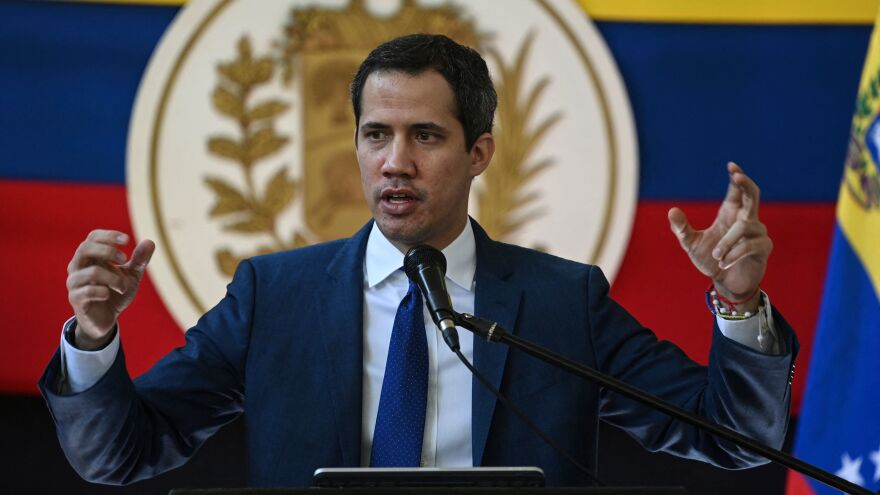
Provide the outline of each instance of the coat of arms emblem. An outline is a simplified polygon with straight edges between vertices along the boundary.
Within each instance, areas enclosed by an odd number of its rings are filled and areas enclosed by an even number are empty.
[[[397,2],[346,1],[245,3],[232,0],[194,0],[182,11],[153,57],[139,93],[130,135],[128,175],[132,216],[137,235],[156,239],[160,247],[150,269],[165,302],[184,329],[221,297],[225,285],[241,258],[347,237],[370,219],[362,194],[354,146],[354,123],[347,88],[361,60],[379,43],[410,32],[442,33],[481,52],[488,62],[500,97],[495,132],[498,149],[489,170],[473,186],[470,211],[491,236],[581,261],[599,263],[612,277],[622,256],[635,208],[637,175],[635,134],[623,84],[601,39],[574,1],[524,0],[505,3],[505,21],[491,14],[499,5],[490,1],[452,2],[404,0]]]

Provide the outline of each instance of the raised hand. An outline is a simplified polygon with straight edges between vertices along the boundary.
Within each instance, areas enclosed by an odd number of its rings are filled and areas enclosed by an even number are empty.
[[[121,232],[109,230],[93,230],[78,248],[68,266],[67,288],[69,301],[74,311],[77,321],[75,343],[78,348],[88,350],[100,348],[112,338],[112,331],[119,315],[133,300],[148,263],[155,249],[155,244],[149,240],[141,241],[135,248],[130,259],[117,247],[129,243],[128,235]]]
[[[766,269],[767,259],[774,246],[758,216],[760,189],[735,163],[730,162],[727,166],[730,178],[727,194],[712,225],[704,230],[695,230],[689,224],[683,211],[677,207],[669,210],[668,215],[671,230],[675,233],[694,265],[704,274],[711,278],[720,294],[729,299],[738,301],[749,300],[740,307],[744,311],[754,311],[758,304],[757,291]]]

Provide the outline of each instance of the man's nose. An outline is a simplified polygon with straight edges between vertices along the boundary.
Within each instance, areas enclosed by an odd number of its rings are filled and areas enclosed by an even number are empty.
[[[416,169],[415,160],[409,143],[404,139],[400,138],[396,138],[393,142],[390,150],[383,164],[382,171],[383,175],[390,176],[401,176],[414,177]]]

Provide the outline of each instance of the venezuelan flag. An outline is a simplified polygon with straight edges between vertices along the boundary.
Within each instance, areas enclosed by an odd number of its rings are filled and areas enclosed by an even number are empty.
[[[852,126],[850,144],[836,210],[836,221],[810,371],[802,407],[795,451],[796,455],[852,482],[873,490],[880,488],[880,378],[876,359],[880,352],[880,176],[877,171],[880,160],[880,33],[875,25],[861,79]],[[793,473],[789,476],[788,495],[831,494],[837,491]]]

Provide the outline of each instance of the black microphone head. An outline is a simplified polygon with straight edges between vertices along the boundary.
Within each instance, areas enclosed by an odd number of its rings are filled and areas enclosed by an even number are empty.
[[[444,339],[451,349],[456,353],[460,349],[458,335],[455,329],[455,320],[456,314],[452,308],[452,303],[444,281],[447,264],[445,257],[442,252],[433,247],[426,245],[419,245],[409,249],[404,258],[404,270],[410,281],[417,284],[434,322],[440,330]]]
[[[404,260],[404,270],[407,276],[412,280],[418,280],[419,266],[432,265],[440,267],[441,274],[445,275],[447,264],[445,257],[442,252],[431,246],[427,245],[419,245],[410,249],[406,254]]]

